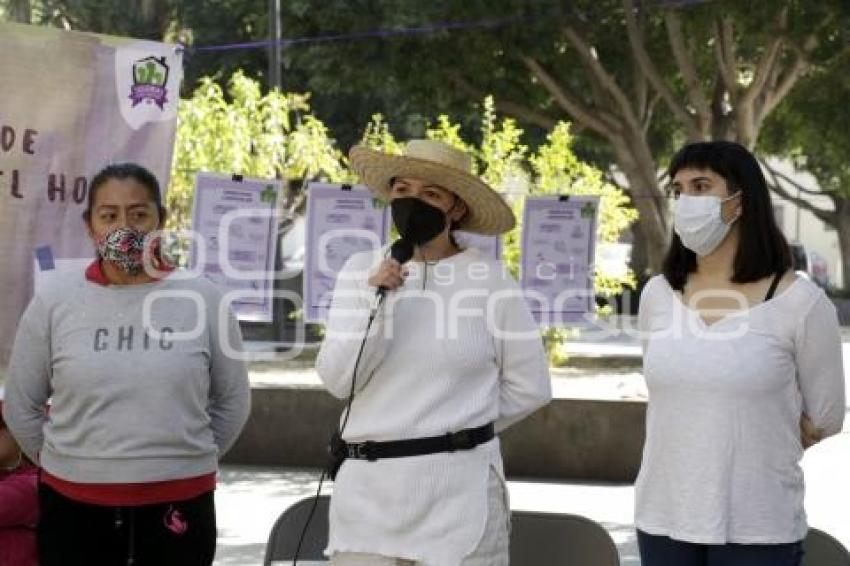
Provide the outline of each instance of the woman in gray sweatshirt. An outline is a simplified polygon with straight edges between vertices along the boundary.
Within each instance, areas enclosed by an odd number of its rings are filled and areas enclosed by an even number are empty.
[[[42,467],[39,489],[41,512],[38,536],[41,564],[161,564],[206,565],[213,563],[216,534],[213,494],[218,459],[234,443],[250,411],[250,393],[245,362],[227,354],[242,350],[238,323],[210,281],[173,272],[161,258],[157,234],[166,219],[157,180],[150,172],[134,163],[108,166],[93,178],[84,217],[98,257],[79,278],[68,278],[42,288],[32,300],[20,321],[11,359],[4,411],[7,424],[28,457]]]

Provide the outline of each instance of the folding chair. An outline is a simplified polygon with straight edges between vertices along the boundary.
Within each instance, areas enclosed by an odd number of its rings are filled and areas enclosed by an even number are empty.
[[[270,566],[275,561],[293,560],[300,537],[314,502],[315,497],[309,497],[299,501],[285,510],[276,521],[269,535],[265,553],[264,566]],[[323,553],[328,541],[328,519],[330,496],[321,496],[304,538],[299,555],[299,561],[322,561],[326,559]]]
[[[617,548],[607,531],[599,524],[587,518],[575,515],[514,511],[512,515],[512,530],[510,540],[510,566],[619,566],[620,562]]]
[[[607,531],[600,525],[589,519],[575,515],[528,512],[513,512],[510,557],[512,566],[557,566],[577,564],[589,566],[619,566],[619,558],[616,546]],[[268,538],[264,566],[270,566],[275,561],[292,560],[305,522],[314,503],[311,496],[296,503],[284,511],[275,523]],[[324,560],[323,551],[327,544],[328,534],[328,514],[330,498],[322,495],[304,539],[299,560]]]
[[[850,554],[846,548],[832,536],[824,532],[814,528],[810,528],[806,537],[803,543],[804,555],[802,562],[802,566],[850,566]]]

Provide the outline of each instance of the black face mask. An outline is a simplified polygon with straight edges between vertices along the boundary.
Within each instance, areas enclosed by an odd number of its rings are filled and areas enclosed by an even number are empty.
[[[429,242],[445,230],[447,222],[446,215],[442,210],[414,197],[396,198],[390,202],[393,221],[401,237],[416,246]]]

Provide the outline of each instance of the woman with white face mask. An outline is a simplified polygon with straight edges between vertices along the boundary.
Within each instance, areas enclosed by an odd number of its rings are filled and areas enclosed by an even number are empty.
[[[646,443],[636,489],[636,522],[642,566],[799,566],[807,527],[803,502],[803,478],[799,463],[805,448],[841,430],[846,407],[840,336],[835,309],[822,291],[807,279],[794,276],[788,245],[775,221],[766,182],[756,159],[742,146],[729,142],[705,142],[686,145],[674,158],[668,170],[675,196],[673,241],[662,274],[650,280],[642,294],[639,317],[644,353],[644,369],[649,391]]]

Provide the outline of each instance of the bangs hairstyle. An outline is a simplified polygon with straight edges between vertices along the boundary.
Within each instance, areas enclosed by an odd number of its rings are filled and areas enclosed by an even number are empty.
[[[792,267],[792,259],[788,243],[776,222],[767,183],[757,160],[748,150],[739,144],[725,141],[691,143],[685,146],[673,157],[667,172],[671,180],[682,169],[710,170],[724,178],[730,195],[741,193],[741,216],[737,219],[739,242],[733,263],[732,283],[753,282],[778,273],[784,273]],[[684,246],[679,236],[674,231],[670,248],[663,265],[663,274],[673,289],[682,291],[690,273],[697,271],[697,254]]]

